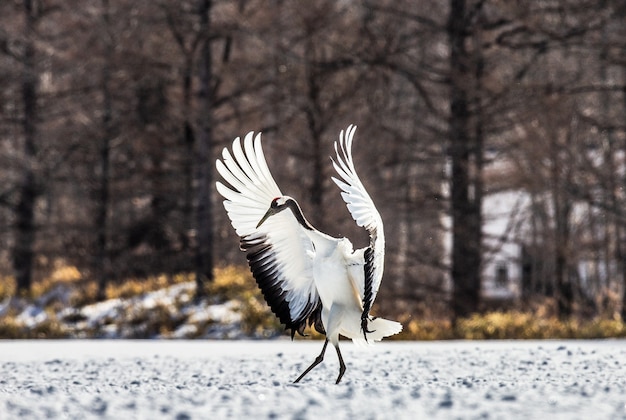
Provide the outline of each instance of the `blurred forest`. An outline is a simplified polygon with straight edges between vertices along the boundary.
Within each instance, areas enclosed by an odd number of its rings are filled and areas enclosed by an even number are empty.
[[[15,281],[18,293],[26,292],[60,266],[75,266],[83,279],[97,280],[102,297],[107,284],[158,274],[195,273],[199,294],[213,278],[213,267],[246,264],[215,188],[215,160],[234,137],[262,130],[267,160],[282,191],[297,198],[312,225],[334,236],[349,236],[357,247],[367,244],[367,234],[355,225],[330,178],[332,144],[348,123],[358,124],[354,154],[358,172],[382,214],[387,235],[386,272],[377,303],[387,312],[440,313],[463,317],[495,304],[526,308],[537,302],[551,302],[559,316],[626,316],[626,1],[544,0],[521,2],[494,0],[353,1],[215,0],[2,0],[0,10],[0,282]],[[518,271],[501,266],[496,277],[510,293],[498,302],[483,297],[489,265],[507,243],[517,245],[504,262]],[[489,199],[507,192],[521,198],[502,210],[509,221],[501,232],[489,230]]]

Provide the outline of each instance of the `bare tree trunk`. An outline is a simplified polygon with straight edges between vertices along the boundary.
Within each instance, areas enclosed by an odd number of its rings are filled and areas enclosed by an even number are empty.
[[[24,161],[21,183],[19,190],[19,197],[16,209],[16,220],[15,247],[13,251],[13,266],[15,273],[18,292],[28,292],[31,286],[34,250],[35,230],[34,220],[35,216],[35,201],[37,193],[35,171],[37,124],[37,75],[35,67],[35,55],[33,38],[34,34],[35,14],[31,0],[23,0],[25,25],[24,34],[25,44],[24,48],[22,88],[23,104]]]
[[[189,119],[191,114],[191,100],[193,64],[192,53],[186,57],[183,78],[183,110],[184,114],[183,137],[183,141],[185,149],[185,156],[186,164],[184,168],[184,175],[185,183],[183,215],[185,230],[190,231],[193,225],[192,219],[193,211],[193,166],[195,153],[194,152],[195,140],[192,125]],[[187,231],[183,236],[183,246],[186,251],[189,247],[189,239]]]
[[[197,176],[196,181],[197,212],[196,216],[197,224],[196,263],[195,277],[196,283],[196,298],[202,297],[205,293],[204,285],[206,281],[213,281],[213,256],[212,252],[213,240],[213,226],[212,207],[210,191],[213,186],[211,167],[209,160],[212,143],[212,120],[211,116],[213,101],[211,41],[209,33],[210,27],[211,0],[201,0],[199,9],[201,32],[203,39],[200,62],[200,86],[199,99],[200,103],[199,132],[197,144],[196,163]]]
[[[466,48],[466,43],[469,32],[465,0],[450,0],[450,12],[447,29],[450,48],[450,119],[449,123],[450,137],[449,155],[452,167],[451,193],[452,233],[452,276],[453,286],[452,307],[455,318],[467,316],[472,313],[478,311],[480,298],[480,246],[481,238],[479,185],[475,181],[480,178],[480,174],[471,172],[471,165],[481,162],[477,157],[480,152],[472,145],[469,102],[473,76],[470,64],[472,59]]]
[[[625,223],[626,217],[626,163],[622,160],[621,164],[616,165],[612,165],[610,192],[611,196],[611,200],[610,205],[613,210],[612,218],[614,225],[614,236],[615,242],[614,257],[616,261],[615,274],[618,291],[620,284],[622,289],[621,308],[620,313],[622,320],[626,321],[626,227]],[[601,59],[605,61],[601,66],[603,82],[607,80],[608,53],[611,44],[607,42],[608,29],[606,28],[602,32],[603,42],[602,55]],[[621,139],[621,147],[618,143],[612,150],[613,156],[619,155],[620,149],[622,154],[626,157],[626,139]],[[616,12],[616,18],[622,22],[622,27],[626,28],[624,23],[626,19],[626,8],[622,7]],[[622,81],[626,83],[626,62],[622,61]],[[607,110],[611,107],[608,95],[605,94],[603,107]],[[626,88],[623,88],[621,93],[623,104],[623,109],[626,109]],[[614,137],[609,131],[609,144],[613,146]],[[621,168],[622,176],[618,175]],[[626,119],[626,114],[622,118]]]
[[[600,171],[602,188],[603,200],[615,210],[611,212],[601,208],[602,216],[598,224],[602,224],[603,230],[600,234],[600,226],[590,226],[594,235],[603,237],[602,247],[597,243],[597,253],[601,254],[604,270],[597,270],[605,274],[596,276],[598,285],[596,292],[606,296],[607,292],[616,286],[613,279],[616,275],[612,269],[614,258],[618,258],[620,244],[619,233],[619,225],[616,212],[618,203],[617,196],[618,172],[614,160],[616,153],[614,134],[612,129],[607,129],[601,134],[605,137],[602,142],[603,158],[603,167]],[[600,63],[599,72],[600,80],[605,84],[609,84],[610,80],[608,76],[608,56],[610,45],[607,38],[608,27],[603,27],[601,35],[601,46],[599,56]],[[601,92],[600,102],[603,115],[611,115],[611,100],[609,92]],[[598,229],[598,233],[593,232],[594,229]]]
[[[184,251],[193,251],[193,247],[190,233],[192,232],[195,224],[194,219],[194,167],[196,156],[195,149],[196,143],[192,115],[192,99],[195,59],[196,50],[204,34],[198,33],[200,29],[191,24],[185,29],[191,29],[190,34],[180,28],[182,24],[177,21],[177,14],[182,11],[178,6],[165,2],[161,4],[170,31],[177,44],[184,59],[181,71],[182,106],[182,137],[181,142],[184,152],[183,179],[184,184],[182,212],[184,231],[180,238]]]
[[[573,309],[573,286],[569,277],[568,269],[569,265],[568,250],[569,246],[570,226],[569,220],[571,212],[571,204],[565,192],[567,180],[561,177],[568,177],[570,172],[568,169],[562,167],[564,163],[561,160],[561,148],[558,144],[556,139],[551,139],[552,152],[551,152],[553,160],[551,169],[552,185],[552,204],[554,211],[555,234],[554,235],[554,274],[556,286],[556,294],[559,317],[566,318],[572,315]],[[573,134],[567,133],[568,137]]]
[[[309,37],[306,43],[305,61],[307,84],[307,101],[306,115],[308,127],[313,141],[312,155],[313,166],[312,183],[310,189],[310,198],[313,209],[311,213],[312,222],[318,224],[323,223],[324,219],[323,194],[323,169],[321,137],[321,113],[319,101],[320,87],[317,79],[318,75],[315,66],[315,54],[313,42]]]
[[[102,16],[105,47],[104,52],[105,56],[103,64],[101,86],[103,98],[102,123],[103,131],[100,147],[100,173],[98,197],[98,206],[96,214],[96,224],[97,234],[95,267],[98,279],[97,300],[104,300],[106,296],[106,287],[108,283],[110,264],[110,257],[108,253],[108,220],[107,215],[110,203],[109,194],[110,166],[110,142],[113,136],[112,117],[112,105],[110,88],[111,66],[113,58],[113,42],[111,38],[109,0],[102,0]]]
[[[622,222],[616,224],[617,231],[615,234],[617,238],[617,246],[615,250],[615,256],[617,259],[617,268],[622,278],[622,308],[621,312],[622,320],[626,321],[626,260],[626,255],[624,242],[626,241],[626,229],[624,228],[623,221],[625,218],[624,208],[622,206],[621,214]],[[622,200],[624,192],[626,189],[626,172],[622,181]],[[624,154],[626,154],[626,139],[624,142]],[[626,92],[624,92],[625,100],[626,103]]]
[[[621,181],[621,198],[622,204],[620,207],[620,216],[621,222],[617,224],[617,233],[616,231],[617,242],[616,257],[618,261],[618,269],[621,273],[622,297],[621,318],[626,322],[626,244],[626,226],[624,226],[624,220],[626,220],[626,210],[624,204],[626,204],[626,171],[624,171]],[[626,139],[622,139],[622,153],[626,156]],[[626,109],[626,89],[623,89],[622,93],[624,105]],[[626,65],[625,63],[622,69],[623,74],[622,78],[626,80]],[[622,165],[626,165],[626,163],[622,163]],[[623,11],[626,15],[626,10]]]

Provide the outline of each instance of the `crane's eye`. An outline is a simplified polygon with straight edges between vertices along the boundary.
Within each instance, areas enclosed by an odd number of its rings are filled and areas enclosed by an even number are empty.
[[[279,197],[275,198],[274,198],[271,203],[271,208],[275,208],[279,205],[278,204]]]

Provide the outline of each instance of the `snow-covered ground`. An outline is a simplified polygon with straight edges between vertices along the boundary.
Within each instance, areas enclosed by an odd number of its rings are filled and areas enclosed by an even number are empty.
[[[226,418],[353,419],[510,418],[590,419],[626,419],[626,341],[584,341],[384,342],[364,349],[347,342],[341,343],[348,369],[341,384],[334,385],[339,363],[334,350],[329,348],[324,362],[298,384],[291,383],[320,351],[323,342],[279,339],[270,341],[69,340],[65,341],[0,341],[0,418],[111,418],[222,419]]]

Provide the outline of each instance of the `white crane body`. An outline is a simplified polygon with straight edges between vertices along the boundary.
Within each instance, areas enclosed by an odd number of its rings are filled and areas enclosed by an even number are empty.
[[[253,275],[271,309],[291,332],[293,338],[295,332],[302,334],[307,325],[312,325],[317,331],[327,336],[322,351],[312,364],[295,382],[299,382],[305,375],[322,361],[329,341],[335,347],[340,363],[339,383],[345,371],[345,365],[339,349],[339,335],[352,339],[356,344],[365,344],[401,332],[402,326],[398,322],[371,317],[369,313],[381,282],[384,260],[384,237],[382,221],[379,214],[356,173],[351,154],[352,140],[356,126],[349,126],[345,135],[341,132],[339,146],[335,143],[337,159],[333,165],[341,179],[332,178],[342,191],[341,195],[356,223],[370,231],[370,243],[368,247],[355,250],[348,239],[332,237],[313,228],[304,216],[297,202],[292,198],[281,193],[268,168],[262,150],[260,134],[253,139],[253,132],[247,135],[242,146],[239,137],[233,143],[232,154],[224,148],[223,159],[216,162],[218,171],[230,187],[218,182],[217,189],[225,199],[224,206],[235,229],[241,239],[240,246],[245,251]]]

